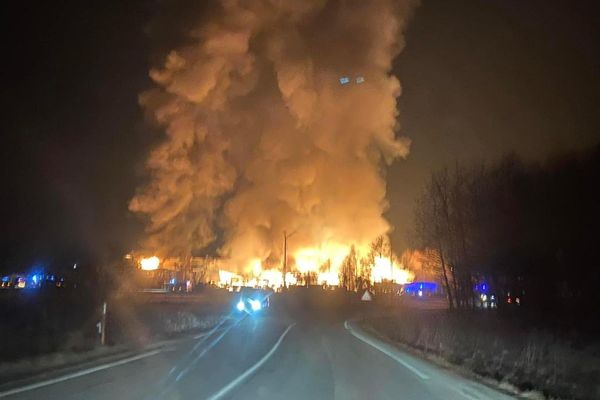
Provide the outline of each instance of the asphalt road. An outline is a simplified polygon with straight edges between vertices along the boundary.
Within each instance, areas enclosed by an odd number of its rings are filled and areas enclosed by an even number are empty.
[[[172,400],[195,399],[361,399],[468,400],[498,400],[512,398],[494,390],[418,359],[372,337],[347,318],[352,315],[351,308],[334,303],[324,307],[295,298],[274,305],[259,316],[234,317],[209,334],[181,340],[115,363],[97,366],[95,370],[74,371],[68,376],[57,376],[16,389],[18,393],[8,394],[5,390],[0,397],[13,400],[52,399],[83,399],[88,400],[115,399]]]

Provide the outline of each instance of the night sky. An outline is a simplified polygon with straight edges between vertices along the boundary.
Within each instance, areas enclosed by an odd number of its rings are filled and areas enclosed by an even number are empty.
[[[2,46],[3,84],[2,108],[0,221],[0,269],[11,271],[35,262],[56,263],[78,259],[107,259],[133,247],[143,227],[127,210],[127,203],[143,178],[142,167],[146,152],[160,136],[145,125],[137,100],[138,93],[151,85],[147,72],[178,33],[185,29],[185,23],[174,24],[185,12],[181,1],[29,2],[4,2],[1,13],[5,30]],[[582,149],[598,143],[600,131],[597,116],[600,90],[598,45],[597,7],[594,1],[424,0],[408,29],[406,47],[397,60],[394,71],[399,77],[404,90],[399,102],[402,134],[413,139],[412,151],[407,160],[394,163],[388,174],[388,197],[391,206],[388,216],[397,229],[394,235],[395,248],[406,244],[405,227],[412,221],[411,210],[415,198],[431,170],[456,160],[490,160],[512,150],[529,159],[541,159],[561,151]]]
[[[471,0],[431,1],[424,0],[408,30],[406,47],[397,60],[395,69],[404,87],[399,103],[402,132],[413,140],[411,153],[406,161],[397,163],[388,175],[388,198],[391,204],[389,217],[396,224],[395,243],[406,244],[406,230],[401,221],[411,222],[414,199],[431,170],[460,161],[492,160],[512,151],[530,160],[542,160],[557,153],[587,148],[600,142],[600,127],[598,116],[600,97],[598,30],[598,1],[541,1]]]

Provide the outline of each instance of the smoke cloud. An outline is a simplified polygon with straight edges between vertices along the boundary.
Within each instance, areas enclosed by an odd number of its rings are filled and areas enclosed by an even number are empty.
[[[201,250],[222,234],[224,243],[219,252],[243,269],[250,259],[275,259],[281,256],[283,231],[295,232],[289,248],[319,248],[335,244],[364,246],[391,228],[382,215],[386,208],[385,164],[408,154],[410,141],[406,138],[396,138],[397,124],[396,100],[401,91],[399,80],[390,74],[392,61],[403,48],[403,29],[415,5],[414,1],[372,1],[222,0],[208,20],[191,31],[185,45],[171,51],[162,66],[149,71],[156,87],[140,95],[140,103],[153,119],[164,128],[165,138],[150,154],[146,163],[150,180],[129,203],[130,211],[147,216],[147,238],[144,248],[165,255],[188,255]],[[340,77],[349,77],[349,84],[340,84]]]

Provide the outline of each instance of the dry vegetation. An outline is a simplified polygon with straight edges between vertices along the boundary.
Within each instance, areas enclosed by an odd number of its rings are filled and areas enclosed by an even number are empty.
[[[54,369],[129,350],[138,349],[158,340],[191,331],[199,331],[209,329],[220,321],[220,316],[227,313],[230,302],[230,293],[205,293],[187,296],[169,296],[168,301],[154,302],[144,297],[131,294],[110,300],[108,307],[107,335],[108,347],[100,347],[96,324],[100,319],[100,306],[93,300],[76,292],[51,290],[25,293],[10,292],[2,293],[5,306],[0,314],[2,325],[0,331],[0,341],[3,345],[0,360],[0,381],[11,379],[49,369]]]
[[[364,322],[389,340],[403,343],[431,355],[437,356],[453,364],[462,366],[482,376],[509,383],[523,390],[540,390],[547,398],[576,399],[600,399],[600,346],[587,344],[573,335],[558,336],[544,331],[523,328],[513,321],[502,320],[491,314],[469,314],[463,315],[444,312],[407,311],[402,312],[401,316],[371,318]]]

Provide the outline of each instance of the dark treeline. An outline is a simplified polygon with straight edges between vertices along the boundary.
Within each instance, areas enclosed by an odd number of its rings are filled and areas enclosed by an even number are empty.
[[[419,246],[434,249],[441,277],[446,287],[453,308],[471,308],[474,303],[473,285],[477,282],[487,281],[499,298],[498,306],[502,307],[509,292],[522,296],[521,307],[543,318],[571,315],[574,321],[578,318],[593,320],[593,314],[600,303],[600,263],[598,259],[600,216],[600,145],[587,152],[566,154],[548,160],[544,163],[527,163],[513,153],[492,164],[453,165],[433,173],[417,204],[415,221],[416,239]]]

